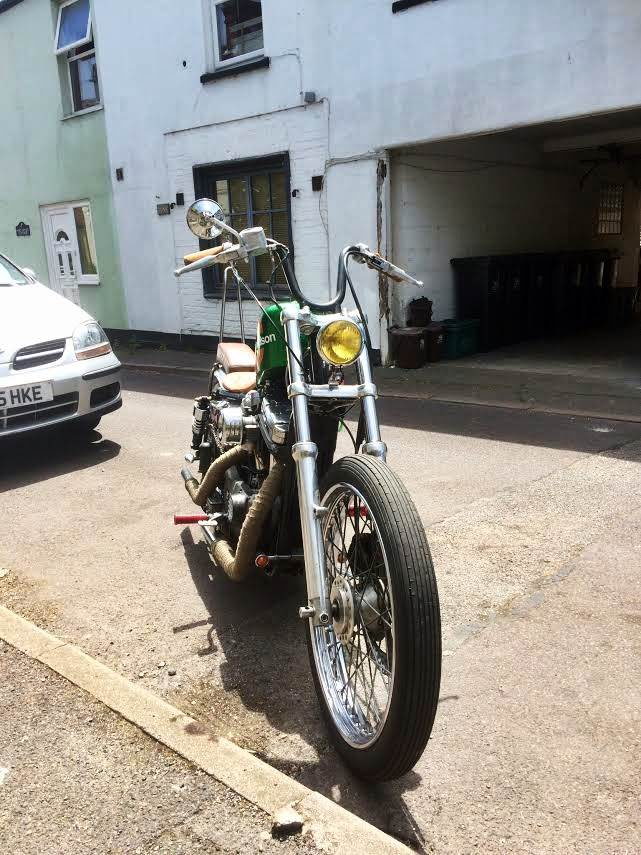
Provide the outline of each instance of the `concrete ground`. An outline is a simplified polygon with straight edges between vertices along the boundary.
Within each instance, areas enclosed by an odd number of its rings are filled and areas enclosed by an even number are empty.
[[[315,701],[297,610],[305,596],[298,580],[257,578],[239,587],[216,572],[196,531],[171,526],[172,513],[190,508],[178,474],[191,423],[189,399],[201,391],[202,381],[164,374],[128,372],[123,410],[106,418],[92,439],[80,447],[61,435],[14,441],[0,448],[0,564],[9,571],[0,581],[0,600],[135,680],[139,680],[276,766],[425,852],[641,853],[638,814],[641,602],[638,591],[641,514],[641,424],[489,407],[392,398],[379,401],[384,437],[390,446],[390,462],[408,485],[432,544],[442,603],[445,655],[440,707],[432,740],[415,771],[394,784],[366,788],[345,770],[328,743]]]
[[[393,366],[379,367],[374,372],[380,394],[388,396],[481,404],[519,409],[621,419],[641,422],[641,326],[634,324],[617,330],[593,330],[557,339],[528,341],[460,359],[428,364],[417,370],[403,370]],[[181,372],[208,376],[213,354],[205,352],[179,351],[145,347],[134,350],[121,346],[117,352],[123,364],[142,369],[158,366],[173,366]]]
[[[309,837],[275,840],[271,834],[271,818],[131,725],[67,681],[0,641],[0,709],[0,851],[13,855],[85,855],[89,853],[156,853],[160,855],[202,853],[305,853],[318,851]]]

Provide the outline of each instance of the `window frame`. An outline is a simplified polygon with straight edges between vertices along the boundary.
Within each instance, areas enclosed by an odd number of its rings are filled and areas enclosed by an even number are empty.
[[[620,237],[624,232],[625,200],[625,182],[604,180],[599,185],[597,202],[595,232],[595,236],[599,238]],[[620,198],[620,204],[613,209],[608,204],[608,196],[612,197],[616,193]],[[611,209],[618,214],[618,218],[612,219],[608,215]],[[614,224],[619,230],[613,231],[604,227]]]
[[[95,63],[97,75],[98,101],[87,107],[78,107],[75,103],[75,95],[71,71],[71,63],[87,58],[92,55],[96,58],[96,50],[95,45],[84,53],[73,55],[69,55],[65,58],[67,67],[67,78],[69,90],[69,97],[72,110],[71,115],[75,115],[96,109],[102,105],[101,87],[100,83],[97,58]],[[70,49],[69,53],[74,49]]]
[[[238,56],[225,59],[220,59],[220,51],[218,25],[217,7],[230,0],[208,0],[210,11],[211,27],[211,31],[213,42],[213,57],[215,69],[223,69],[238,65],[242,65],[265,55],[264,46],[264,21],[262,5],[262,0],[260,0],[261,6],[261,24],[263,36],[263,47],[257,50],[248,52]]]
[[[64,0],[58,7],[58,13],[54,43],[54,52],[57,57],[65,53],[87,44],[93,40],[92,8],[89,0],[88,18],[86,36],[74,43],[58,48],[59,33],[62,20],[62,11],[65,7],[73,5],[81,0]]]
[[[248,181],[248,214],[253,224],[253,213],[251,201],[251,177],[256,175],[282,171],[285,176],[285,190],[287,223],[288,245],[292,267],[294,263],[294,248],[292,230],[291,187],[290,161],[288,152],[282,152],[274,155],[208,164],[197,165],[193,167],[195,198],[207,197],[212,199],[216,196],[212,191],[217,181],[245,177]],[[221,300],[222,271],[219,265],[202,269],[203,295],[205,299]],[[258,298],[269,299],[270,295],[267,283],[257,283],[253,280],[255,269],[255,259],[250,259],[252,273],[248,283]],[[276,283],[273,290],[277,298],[291,296],[287,285],[283,283]],[[223,237],[215,241],[207,240],[199,240],[199,249],[206,249],[227,238]],[[236,289],[232,288],[226,300],[236,300]],[[274,212],[270,207],[270,215]]]

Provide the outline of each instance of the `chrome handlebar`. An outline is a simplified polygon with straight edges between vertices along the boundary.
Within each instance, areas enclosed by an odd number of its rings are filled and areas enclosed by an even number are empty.
[[[177,277],[189,272],[203,269],[217,264],[226,265],[232,262],[247,259],[249,255],[257,255],[274,249],[281,245],[271,239],[267,239],[265,244],[248,250],[247,246],[244,242],[236,244],[224,243],[223,251],[214,256],[208,256],[193,263],[176,269],[174,273]],[[412,277],[407,272],[393,264],[378,253],[371,250],[364,244],[356,244],[351,249],[351,255],[358,262],[366,265],[377,272],[387,276],[398,283],[412,284],[417,287],[423,287],[423,282]]]
[[[395,265],[376,252],[371,251],[365,244],[359,244],[355,246],[356,251],[353,256],[355,260],[366,265],[377,272],[387,276],[398,283],[405,283],[414,285],[418,287],[423,287],[423,282],[414,278],[401,268]]]

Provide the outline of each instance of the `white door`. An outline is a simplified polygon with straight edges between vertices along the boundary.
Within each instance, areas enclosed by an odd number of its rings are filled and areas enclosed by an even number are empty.
[[[79,268],[79,255],[76,230],[73,214],[73,208],[66,206],[53,206],[42,209],[42,215],[48,262],[50,287],[74,303],[80,305],[78,282]]]

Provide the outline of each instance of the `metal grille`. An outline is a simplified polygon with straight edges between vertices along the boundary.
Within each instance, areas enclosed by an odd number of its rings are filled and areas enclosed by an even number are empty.
[[[597,229],[597,235],[618,235],[622,233],[623,208],[624,196],[624,184],[603,183],[600,189]]]
[[[54,421],[65,416],[73,415],[78,410],[79,394],[75,392],[56,396],[50,401],[27,405],[4,410],[0,410],[0,434],[19,428],[28,427]]]
[[[14,355],[13,366],[14,370],[22,370],[54,362],[61,358],[64,352],[65,346],[65,340],[61,339],[40,343],[23,348]]]

